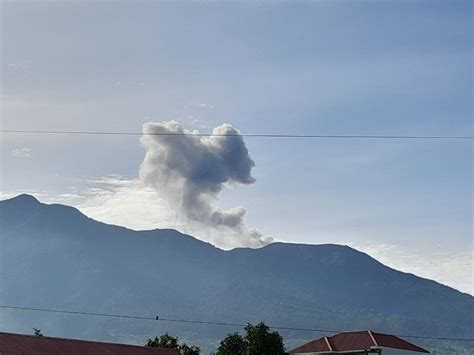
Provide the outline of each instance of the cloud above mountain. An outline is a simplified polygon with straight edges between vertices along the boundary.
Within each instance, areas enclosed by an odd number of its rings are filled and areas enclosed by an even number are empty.
[[[32,149],[27,147],[22,147],[20,148],[16,148],[12,150],[11,150],[10,154],[14,157],[25,158],[31,158],[32,156]]]
[[[241,205],[225,209],[217,207],[222,193],[228,188],[248,186],[257,182],[251,173],[255,163],[251,156],[240,131],[226,123],[219,125],[213,129],[211,136],[199,135],[198,131],[187,130],[179,123],[175,121],[145,123],[140,141],[146,152],[135,177],[125,177],[111,174],[84,180],[82,186],[72,187],[55,197],[44,191],[31,191],[38,197],[49,202],[61,202],[77,207],[86,214],[103,222],[125,226],[137,230],[160,228],[173,228],[224,249],[243,247],[259,248],[273,242],[273,238],[245,224],[247,209]],[[31,152],[22,150],[17,153],[27,154]]]
[[[262,246],[271,242],[272,238],[264,235],[257,230],[247,228],[244,222],[246,211],[245,207],[239,206],[224,210],[216,207],[215,203],[223,189],[228,186],[241,186],[253,184],[255,180],[250,173],[255,164],[250,155],[240,131],[226,123],[214,128],[211,136],[201,136],[198,131],[191,131],[184,129],[176,120],[167,122],[149,122],[144,124],[141,143],[146,152],[144,160],[140,167],[139,178],[142,183],[153,188],[187,218],[192,221],[212,228],[219,229],[223,234],[228,233],[242,236],[242,245],[254,247]]]

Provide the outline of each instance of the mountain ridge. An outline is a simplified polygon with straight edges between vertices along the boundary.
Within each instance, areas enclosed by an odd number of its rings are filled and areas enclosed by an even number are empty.
[[[31,203],[37,206],[49,206],[65,208],[69,209],[89,220],[110,227],[124,229],[131,232],[144,233],[151,233],[170,232],[181,238],[188,238],[191,240],[206,244],[216,249],[226,252],[241,250],[254,250],[267,248],[271,246],[274,247],[281,245],[289,247],[293,246],[302,247],[318,247],[329,246],[345,248],[345,247],[372,259],[385,267],[408,275],[412,275],[419,278],[433,282],[437,284],[454,290],[464,294],[471,295],[455,288],[432,279],[422,277],[413,273],[403,271],[393,268],[382,263],[370,255],[348,245],[332,243],[313,244],[307,243],[279,242],[274,242],[262,247],[257,248],[239,247],[231,249],[222,249],[210,243],[171,228],[160,228],[140,230],[131,229],[127,227],[103,222],[88,216],[78,209],[68,205],[57,203],[49,204],[41,202],[35,197],[29,194],[21,194],[5,200],[0,200],[0,203]]]
[[[10,304],[133,314],[156,314],[158,305],[161,315],[171,318],[218,320],[241,323],[264,320],[272,324],[283,324],[292,327],[347,329],[374,329],[395,333],[420,333],[435,335],[472,336],[474,332],[472,322],[473,297],[445,285],[388,267],[367,254],[350,247],[336,244],[311,245],[276,242],[259,249],[241,248],[224,250],[172,229],[137,231],[96,221],[72,207],[58,204],[45,205],[27,194],[0,202],[0,283],[0,302]],[[65,336],[75,333],[112,340],[121,337],[149,333],[149,328],[142,324],[131,326],[112,321],[99,322],[83,329],[71,321],[65,325],[66,317],[48,321],[53,331]],[[210,339],[217,339],[224,332],[210,327],[185,328],[174,325],[165,330],[184,332],[191,338],[204,335]],[[24,330],[27,316],[10,313],[7,321],[18,324],[16,330]],[[305,336],[297,332],[286,334],[289,339]],[[28,297],[33,289],[36,297]],[[32,317],[42,323],[41,317]]]

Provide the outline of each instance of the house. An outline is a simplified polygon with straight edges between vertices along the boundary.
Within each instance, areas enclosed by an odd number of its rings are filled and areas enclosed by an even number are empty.
[[[296,348],[288,352],[290,354],[314,355],[319,354],[350,354],[354,355],[359,354],[408,355],[412,355],[430,352],[418,346],[408,342],[396,336],[368,331],[345,332],[329,337],[324,337],[311,341]]]
[[[19,354],[38,355],[62,355],[66,354],[71,355],[132,355],[180,355],[177,349],[161,349],[123,344],[109,343],[52,337],[29,335],[6,333],[0,332],[0,355],[15,355]]]

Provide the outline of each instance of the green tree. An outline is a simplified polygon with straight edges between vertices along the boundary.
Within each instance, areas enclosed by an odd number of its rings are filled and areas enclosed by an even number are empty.
[[[181,355],[200,355],[200,348],[196,346],[190,346],[185,343],[179,344],[178,342],[178,338],[172,336],[167,333],[158,337],[157,336],[153,339],[149,338],[145,345],[146,347],[163,348],[168,348],[177,349]]]
[[[270,332],[270,328],[262,322],[255,325],[248,324],[245,328],[246,334],[245,339],[248,345],[247,351],[249,355],[281,355],[285,354],[285,350],[284,346],[283,339],[280,334],[276,331]]]
[[[199,355],[200,353],[200,348],[196,346],[189,346],[185,343],[182,344],[178,346],[178,350],[179,350],[181,355]]]
[[[155,336],[154,340],[150,338],[145,346],[147,347],[162,348],[171,348],[178,349],[178,338],[176,337],[171,336],[167,333],[164,334],[159,337]]]
[[[248,345],[241,335],[238,333],[234,333],[232,334],[228,334],[226,338],[221,341],[216,355],[244,355],[247,353],[247,349]]]
[[[35,337],[36,336],[41,336],[42,338],[43,334],[41,330],[42,329],[37,328],[33,328],[34,332]]]
[[[285,354],[283,339],[280,334],[276,331],[271,332],[269,327],[262,322],[256,325],[248,324],[245,328],[246,335],[243,338],[239,333],[230,334],[223,340],[221,342],[216,355],[281,355]]]

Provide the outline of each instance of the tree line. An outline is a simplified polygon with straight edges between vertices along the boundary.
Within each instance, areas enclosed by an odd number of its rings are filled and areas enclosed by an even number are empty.
[[[270,331],[270,329],[265,323],[261,322],[255,325],[248,324],[244,328],[245,334],[243,335],[237,332],[229,334],[221,341],[217,351],[211,355],[281,355],[285,354],[285,349],[282,336],[276,331]],[[165,333],[164,335],[158,336],[152,339],[150,337],[145,345],[146,347],[161,348],[177,349],[181,355],[200,355],[201,350],[198,346],[179,343],[178,338]],[[33,327],[34,335],[42,337],[43,335],[42,330]]]
[[[270,331],[270,329],[265,323],[261,322],[255,325],[249,324],[244,328],[245,334],[243,335],[237,332],[228,335],[221,341],[216,353],[213,355],[281,355],[285,354],[285,349],[282,336],[276,331]],[[153,339],[149,339],[145,346],[149,347],[164,348],[170,348],[177,349],[181,355],[200,355],[200,348],[196,346],[178,342],[178,338],[167,334],[167,333]]]

